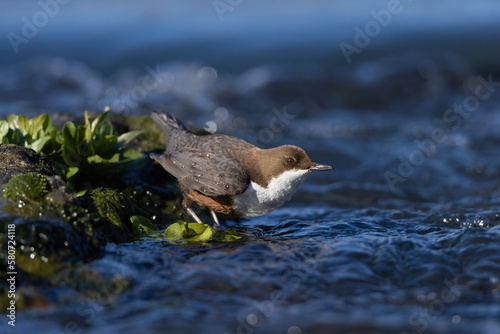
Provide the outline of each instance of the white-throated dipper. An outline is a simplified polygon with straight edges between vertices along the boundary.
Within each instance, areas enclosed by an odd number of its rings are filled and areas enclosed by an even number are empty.
[[[268,149],[261,149],[245,141],[235,137],[221,134],[205,135],[197,135],[187,130],[184,125],[171,114],[153,111],[150,116],[159,126],[167,136],[166,153],[162,155],[151,153],[150,157],[160,163],[164,169],[178,180],[183,197],[182,206],[199,224],[203,223],[191,208],[192,202],[210,209],[216,226],[219,225],[216,212],[236,218],[243,218],[264,215],[282,206],[295,192],[297,188],[311,171],[331,170],[332,166],[316,164],[312,161],[303,149],[296,146],[286,145]]]

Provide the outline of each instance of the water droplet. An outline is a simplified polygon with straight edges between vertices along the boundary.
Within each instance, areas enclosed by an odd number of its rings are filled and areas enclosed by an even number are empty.
[[[293,326],[288,329],[287,334],[302,334],[302,330],[298,327],[297,326]]]
[[[246,321],[249,325],[254,326],[258,324],[259,322],[259,317],[252,313],[251,313],[246,317]]]
[[[227,109],[222,107],[219,107],[214,111],[214,115],[216,119],[221,121],[223,122],[227,120],[229,116],[228,110]]]
[[[213,133],[217,132],[217,123],[213,121],[210,121],[206,123],[204,129],[209,132],[213,134]]]
[[[202,67],[198,72],[197,76],[198,80],[202,81],[203,82],[213,82],[217,80],[217,72],[214,67],[206,66],[204,67]]]

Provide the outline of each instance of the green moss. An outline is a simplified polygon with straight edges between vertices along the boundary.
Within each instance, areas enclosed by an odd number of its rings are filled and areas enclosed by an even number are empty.
[[[10,199],[14,201],[32,202],[43,201],[45,196],[48,192],[47,187],[47,180],[45,176],[37,173],[26,173],[17,175],[10,179],[5,188],[4,197]]]
[[[89,191],[92,198],[100,216],[109,220],[113,224],[121,227],[125,227],[124,224],[125,220],[121,221],[124,215],[128,215],[128,210],[124,203],[123,204],[121,200],[120,193],[111,189],[101,188],[97,188],[99,189]]]
[[[131,230],[131,226],[130,217],[139,212],[143,213],[141,209],[136,206],[131,200],[127,198],[120,192],[114,189],[104,188],[98,188],[90,191],[88,193],[92,200],[100,216],[107,219],[110,222],[117,226]]]
[[[105,219],[98,227],[110,240],[117,243],[129,241],[136,237],[146,236],[155,232],[155,226],[145,217],[149,215],[140,208],[129,198],[125,196],[120,192],[114,189],[104,188],[98,188],[90,191],[80,200],[87,205],[91,212],[96,212],[96,214]]]

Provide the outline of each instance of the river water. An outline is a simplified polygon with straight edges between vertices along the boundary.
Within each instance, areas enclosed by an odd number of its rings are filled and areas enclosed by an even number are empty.
[[[498,2],[485,1],[458,1],[384,1],[326,1],[274,3],[236,1],[222,12],[211,3],[203,5],[147,2],[148,6],[114,1],[98,6],[96,2],[59,4],[58,11],[14,52],[11,41],[4,39],[0,80],[0,115],[49,113],[61,123],[86,109],[99,111],[108,105],[116,115],[147,115],[152,108],[168,109],[184,122],[242,138],[264,148],[285,144],[301,145],[315,162],[335,166],[333,171],[312,173],[288,204],[268,215],[240,221],[226,221],[226,227],[238,229],[246,238],[235,243],[175,245],[150,239],[117,245],[109,243],[103,258],[75,266],[63,277],[91,271],[108,288],[82,291],[59,276],[57,285],[43,288],[49,304],[19,312],[15,331],[2,320],[2,333],[282,333],[500,333],[500,80]],[[42,8],[39,4],[22,2],[9,8],[12,14],[0,24],[2,35],[13,32],[22,36],[23,15],[31,21]]]

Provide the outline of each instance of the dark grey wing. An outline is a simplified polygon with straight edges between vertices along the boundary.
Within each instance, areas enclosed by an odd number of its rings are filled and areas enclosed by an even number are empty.
[[[225,155],[199,151],[199,150],[188,148],[172,152],[169,154],[150,154],[151,158],[155,160],[161,164],[163,168],[178,179],[180,183],[198,191],[203,194],[210,197],[228,195],[234,195],[242,193],[247,187],[249,180],[249,176],[237,161]]]

